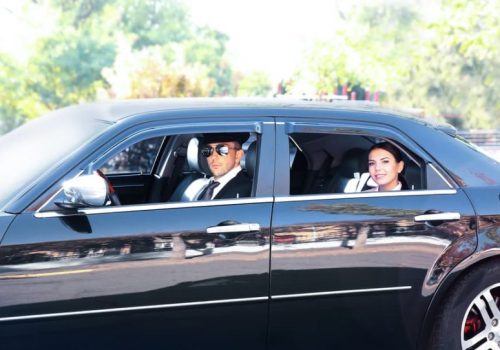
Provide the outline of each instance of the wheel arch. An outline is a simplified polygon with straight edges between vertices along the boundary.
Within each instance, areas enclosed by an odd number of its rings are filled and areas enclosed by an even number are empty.
[[[436,319],[435,316],[439,313],[444,301],[449,293],[458,282],[468,273],[482,266],[495,263],[500,264],[500,248],[495,248],[488,251],[482,252],[479,254],[474,254],[470,257],[459,264],[447,275],[437,290],[433,295],[425,315],[422,329],[418,340],[417,349],[422,350],[428,349],[429,343]]]

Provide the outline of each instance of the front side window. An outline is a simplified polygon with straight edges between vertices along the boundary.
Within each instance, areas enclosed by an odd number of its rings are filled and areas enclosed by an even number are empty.
[[[72,200],[83,202],[79,207],[138,205],[143,204],[205,201],[246,198],[253,196],[255,171],[257,167],[257,151],[260,138],[257,134],[249,132],[227,133],[211,133],[165,135],[146,138],[117,148],[98,159],[81,176],[91,177],[100,176],[96,181],[76,183],[78,195]],[[68,200],[68,196],[62,192],[48,205],[43,210],[54,210],[61,209],[61,203]],[[99,187],[100,177],[106,181],[107,198],[104,203],[98,194],[103,186]],[[91,188],[84,188],[90,186],[96,186],[97,194]],[[62,204],[71,207],[71,203]],[[93,197],[85,198],[86,194]]]
[[[120,205],[132,204],[189,202],[203,200],[234,199],[250,197],[252,193],[257,137],[251,133],[198,133],[190,134],[171,135],[143,140],[129,146],[112,156],[98,168],[107,178],[119,199]]]

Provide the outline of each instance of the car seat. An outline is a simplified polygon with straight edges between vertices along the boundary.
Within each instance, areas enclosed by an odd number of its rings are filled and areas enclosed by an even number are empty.
[[[331,179],[326,187],[328,193],[344,193],[346,189],[357,188],[357,183],[354,187],[352,184],[352,179],[361,179],[361,174],[367,171],[367,156],[365,150],[358,148],[354,148],[345,152],[338,166],[333,169],[333,173]]]
[[[196,200],[208,182],[208,179],[211,175],[205,158],[199,153],[199,142],[198,138],[194,137],[189,141],[187,148],[186,155],[189,171],[176,188],[170,197],[169,202],[187,202]]]
[[[192,138],[188,144],[186,158],[190,169],[190,173],[182,179],[170,198],[170,202],[174,201],[179,202],[195,201],[199,196],[208,183],[211,173],[206,158],[202,156],[199,150],[199,140],[196,138]],[[256,142],[254,141],[248,145],[241,165],[243,169],[252,180],[256,170]],[[253,185],[255,188],[255,180]]]

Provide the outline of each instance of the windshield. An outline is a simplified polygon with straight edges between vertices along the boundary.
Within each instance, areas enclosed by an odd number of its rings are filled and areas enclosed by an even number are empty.
[[[26,191],[43,174],[49,169],[63,160],[79,147],[103,131],[110,124],[82,114],[82,109],[77,107],[70,107],[52,112],[25,124],[9,133],[0,137],[0,209],[15,195]]]

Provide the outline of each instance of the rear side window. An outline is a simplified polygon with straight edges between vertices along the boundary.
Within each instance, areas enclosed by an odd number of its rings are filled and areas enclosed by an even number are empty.
[[[435,168],[428,168],[424,161],[415,155],[412,151],[393,140],[364,135],[333,134],[327,133],[294,133],[289,135],[290,159],[290,195],[314,194],[353,193],[367,191],[376,191],[378,185],[371,177],[369,171],[368,152],[374,144],[389,143],[395,147],[401,155],[404,167],[399,176],[403,190],[445,189],[450,187],[435,173]],[[429,175],[436,175],[431,177],[434,181],[429,181]]]

